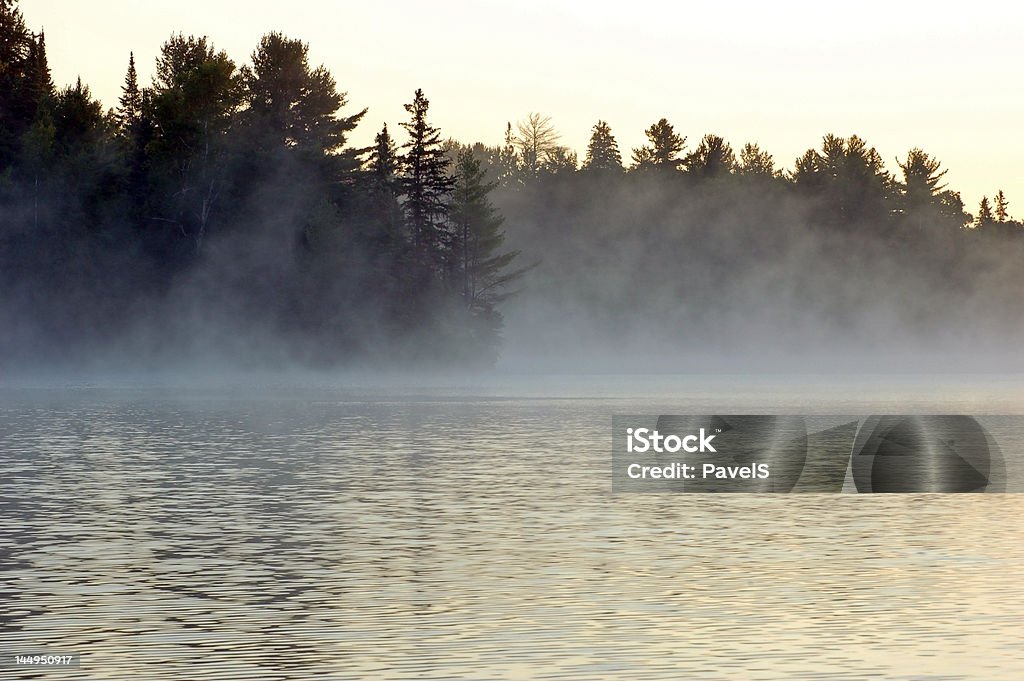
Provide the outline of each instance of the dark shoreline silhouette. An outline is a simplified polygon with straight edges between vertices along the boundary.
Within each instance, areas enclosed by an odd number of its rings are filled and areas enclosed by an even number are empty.
[[[132,56],[118,106],[106,112],[82,82],[58,90],[49,78],[45,38],[26,27],[14,2],[0,7],[4,67],[0,83],[0,353],[10,365],[83,366],[92,361],[148,367],[211,356],[244,366],[488,366],[497,361],[505,338],[520,356],[604,356],[612,363],[662,352],[794,356],[838,350],[971,357],[1014,350],[1024,319],[1018,296],[1024,279],[1024,233],[1001,190],[970,216],[957,193],[945,187],[940,162],[916,147],[899,160],[900,178],[888,172],[878,151],[857,136],[827,135],[786,169],[754,142],[737,148],[713,133],[690,141],[665,117],[650,125],[647,145],[623,154],[608,123],[598,120],[581,164],[546,117],[532,113],[507,129],[504,144],[494,147],[448,141],[430,121],[428,98],[418,89],[406,106],[409,118],[384,127],[371,148],[354,149],[346,139],[363,117],[325,68],[308,63],[306,43],[275,33],[266,34],[244,67],[204,37],[173,35],[161,48],[153,83],[140,85]]]

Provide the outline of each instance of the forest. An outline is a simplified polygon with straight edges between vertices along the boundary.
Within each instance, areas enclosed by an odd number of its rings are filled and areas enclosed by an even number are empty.
[[[755,142],[735,147],[718,135],[684,136],[667,117],[652,116],[645,146],[622,153],[608,123],[597,120],[582,159],[563,144],[550,118],[533,112],[507,124],[499,146],[455,141],[433,125],[426,93],[410,92],[406,118],[380,129],[371,148],[355,148],[348,139],[365,115],[325,67],[310,63],[307,43],[275,32],[266,33],[244,64],[217,48],[210,38],[173,33],[160,48],[151,84],[140,83],[133,54],[126,55],[122,95],[108,110],[81,81],[57,88],[48,68],[45,36],[28,28],[14,0],[0,0],[0,367],[77,365],[92,362],[150,365],[202,356],[253,365],[492,366],[510,343],[524,353],[568,357],[584,352],[661,356],[679,352],[745,352],[768,347],[794,354],[845,347],[928,350],[1013,348],[1023,327],[1024,231],[998,189],[970,214],[957,193],[945,185],[940,161],[918,147],[905,152],[892,174],[880,153],[857,135],[827,134],[785,168]]]

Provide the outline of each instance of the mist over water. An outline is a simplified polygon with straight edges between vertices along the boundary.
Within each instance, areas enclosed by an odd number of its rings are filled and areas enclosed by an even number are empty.
[[[515,229],[508,232],[513,245],[542,260],[528,275],[521,295],[507,302],[504,361],[527,367],[589,371],[824,371],[1020,371],[1022,357],[1018,344],[1024,322],[1013,300],[1020,289],[1021,240],[895,223],[886,218],[837,226],[822,221],[819,203],[744,178],[721,178],[698,186],[661,177],[660,183],[642,177],[624,181],[610,178],[566,181],[552,189],[502,197],[508,214],[516,215]]]
[[[702,372],[1021,371],[1024,361],[1019,343],[1024,321],[1016,296],[1023,284],[1024,239],[960,232],[878,233],[866,224],[840,230],[815,224],[805,201],[739,185],[694,187],[682,181],[646,187],[635,177],[608,182],[584,177],[497,195],[510,248],[521,251],[520,260],[533,265],[498,308],[504,318],[494,360],[499,372]],[[442,350],[447,342],[454,349],[467,340],[438,329],[446,323],[444,309],[426,310],[437,322],[398,330],[383,318],[384,293],[366,289],[362,300],[326,298],[293,306],[277,294],[308,266],[293,245],[287,218],[273,224],[269,213],[259,212],[265,234],[210,236],[208,250],[159,297],[137,301],[122,310],[116,323],[68,316],[59,310],[84,305],[87,312],[102,299],[76,300],[77,292],[60,288],[43,302],[16,281],[0,303],[6,348],[0,371],[29,374],[55,367],[73,371],[272,371],[291,370],[436,371],[487,368]],[[373,274],[356,254],[346,261],[334,292]],[[281,315],[308,317],[315,327],[283,321]]]

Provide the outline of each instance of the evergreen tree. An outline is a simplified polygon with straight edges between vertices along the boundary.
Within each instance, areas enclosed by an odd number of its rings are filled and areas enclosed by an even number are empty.
[[[1009,220],[1008,207],[1008,202],[1003,191],[1000,189],[995,196],[995,204],[994,215],[997,222],[1004,223]]]
[[[119,107],[117,117],[118,122],[123,133],[128,134],[133,130],[140,120],[142,113],[142,94],[139,87],[133,52],[130,52],[129,63],[119,102]]]
[[[427,119],[429,104],[421,89],[416,89],[412,103],[403,106],[410,115],[410,120],[401,124],[410,137],[403,147],[406,151],[402,159],[402,187],[405,200],[404,207],[413,245],[421,264],[437,272],[441,270],[448,239],[446,234],[447,202],[454,182],[448,174],[449,161],[441,144],[439,129],[430,125]]]
[[[838,193],[838,204],[843,215],[849,220],[865,218],[874,222],[889,215],[889,204],[893,191],[893,179],[885,168],[880,154],[872,147],[868,147],[865,141],[853,134],[846,141],[845,149],[839,171],[842,182],[837,185]]]
[[[956,228],[961,229],[970,224],[971,218],[969,214],[964,210],[965,206],[962,200],[960,193],[952,190],[943,190],[939,195],[940,210],[942,214],[949,216]]]
[[[375,137],[374,144],[368,166],[374,178],[376,186],[383,187],[393,191],[397,186],[400,160],[397,152],[397,148],[389,133],[386,122],[381,131]]]
[[[386,123],[380,132],[376,134],[368,164],[371,182],[370,188],[374,219],[377,224],[376,241],[382,245],[395,246],[400,238],[403,224],[402,209],[398,197],[401,190],[400,183],[401,161],[395,144],[390,135]]]
[[[151,197],[152,209],[149,222],[165,226],[168,240],[180,235],[191,239],[194,251],[201,248],[217,206],[221,203],[226,181],[227,134],[241,102],[241,90],[235,64],[224,51],[217,51],[206,38],[176,34],[163,44],[157,59],[151,103],[143,107],[153,126],[153,139],[148,148],[156,193]]]
[[[946,173],[939,161],[919,148],[914,148],[909,151],[905,160],[897,162],[903,174],[903,180],[896,187],[904,219],[921,226],[928,226],[937,219],[952,224],[959,229],[965,222],[962,202],[956,194],[945,189],[945,185],[940,183]]]
[[[515,138],[512,132],[511,122],[508,122],[506,128],[503,144],[500,150],[498,159],[499,173],[499,181],[504,186],[511,186],[515,184],[519,176],[521,170],[518,156],[515,144]]]
[[[340,117],[336,114],[347,103],[346,94],[338,92],[335,80],[324,66],[311,68],[308,58],[308,45],[300,40],[287,38],[276,31],[263,36],[252,56],[253,67],[243,69],[242,75],[248,107],[247,116],[256,126],[259,134],[268,135],[274,143],[289,147],[306,148],[317,153],[335,152],[345,145],[347,135],[366,113],[366,109],[350,116]],[[350,153],[347,160],[354,161],[354,154]]]
[[[989,226],[994,223],[994,218],[990,202],[987,196],[984,195],[979,205],[979,209],[975,224],[976,227],[981,228]]]
[[[821,151],[809,150],[797,160],[792,179],[798,189],[823,200],[820,218],[826,222],[845,225],[861,222],[871,225],[874,229],[884,229],[891,215],[890,205],[895,183],[884,167],[880,154],[873,148],[869,148],[864,140],[855,135],[845,138],[830,134],[824,136]]]
[[[711,134],[706,134],[697,149],[688,156],[686,163],[688,172],[696,177],[707,179],[730,173],[734,170],[736,163],[735,155],[731,147],[722,137]]]
[[[30,43],[27,62],[27,97],[38,106],[54,93],[54,88],[48,63],[44,33],[40,32]]]
[[[476,347],[494,350],[497,344],[501,321],[496,305],[510,294],[508,287],[525,273],[524,269],[508,271],[508,267],[519,255],[518,251],[500,252],[505,236],[502,227],[504,220],[493,207],[488,196],[497,184],[488,182],[478,160],[466,149],[456,158],[455,181],[450,208],[450,217],[453,228],[452,257],[454,266],[453,279],[458,282],[462,304],[473,322],[471,330]]]
[[[225,52],[216,50],[206,37],[185,36],[176,34],[163,44],[157,58],[152,99],[154,122],[158,131],[161,150],[175,155],[199,152],[216,136],[226,132],[241,102],[240,84],[235,65]]]
[[[53,97],[52,110],[53,152],[47,173],[58,192],[60,186],[70,183],[76,190],[53,200],[60,206],[54,213],[55,223],[62,223],[66,233],[84,236],[90,228],[97,228],[105,222],[101,212],[109,203],[118,199],[115,178],[120,178],[123,169],[114,150],[114,123],[105,113],[101,102],[93,98],[89,88],[79,78],[74,85],[62,89]],[[106,257],[108,253],[100,253],[98,257]]]
[[[56,96],[53,107],[54,135],[58,152],[69,155],[96,148],[103,140],[106,132],[107,120],[104,114],[102,104],[91,96],[90,89],[78,78],[75,85],[61,90]]]
[[[903,194],[905,206],[910,210],[931,204],[945,187],[939,183],[946,173],[946,170],[940,170],[941,166],[939,161],[918,148],[910,149],[905,160],[897,162],[905,178],[900,188]]]
[[[42,106],[53,91],[46,55],[44,35],[35,36],[27,29],[22,15],[13,0],[0,0],[0,172],[14,160],[22,137],[35,122]]]
[[[575,152],[564,146],[557,146],[548,154],[547,159],[544,165],[544,170],[553,175],[565,174],[576,172],[579,166],[578,156]]]
[[[757,144],[748,143],[741,149],[739,161],[736,167],[737,174],[750,177],[773,178],[778,176],[772,155],[766,151],[761,150]]]
[[[615,138],[612,134],[609,126],[604,120],[599,120],[592,129],[592,134],[588,145],[586,157],[583,166],[583,170],[609,171],[614,172],[623,170],[621,155]]]
[[[31,35],[24,22],[23,16],[15,0],[0,0],[0,62],[3,66],[0,75],[6,79],[13,75],[15,69],[22,65],[27,56],[31,39]]]
[[[673,126],[664,117],[644,131],[650,144],[633,150],[633,168],[640,170],[652,169],[669,170],[677,170],[682,161],[678,156],[685,148],[686,138],[675,133]]]
[[[794,161],[793,170],[788,173],[788,177],[792,182],[794,186],[808,194],[812,194],[821,190],[824,185],[823,160],[820,154],[814,149],[808,149]]]

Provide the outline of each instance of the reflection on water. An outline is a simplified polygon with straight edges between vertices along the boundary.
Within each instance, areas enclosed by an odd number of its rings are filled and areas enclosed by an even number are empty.
[[[1010,411],[1005,395],[938,397],[915,388],[886,402],[809,402],[806,391],[781,392],[762,385],[742,391],[726,385],[712,402],[706,387],[659,392],[656,397],[622,398],[590,387],[565,400],[554,390],[534,397],[444,389],[414,393],[318,389],[266,392],[163,392],[153,389],[7,390],[0,398],[0,591],[0,653],[38,649],[83,653],[79,670],[3,672],[6,678],[113,679],[505,679],[865,679],[1024,679],[1024,556],[1021,533],[1024,495],[902,496],[610,495],[609,462],[611,413],[809,411]]]

